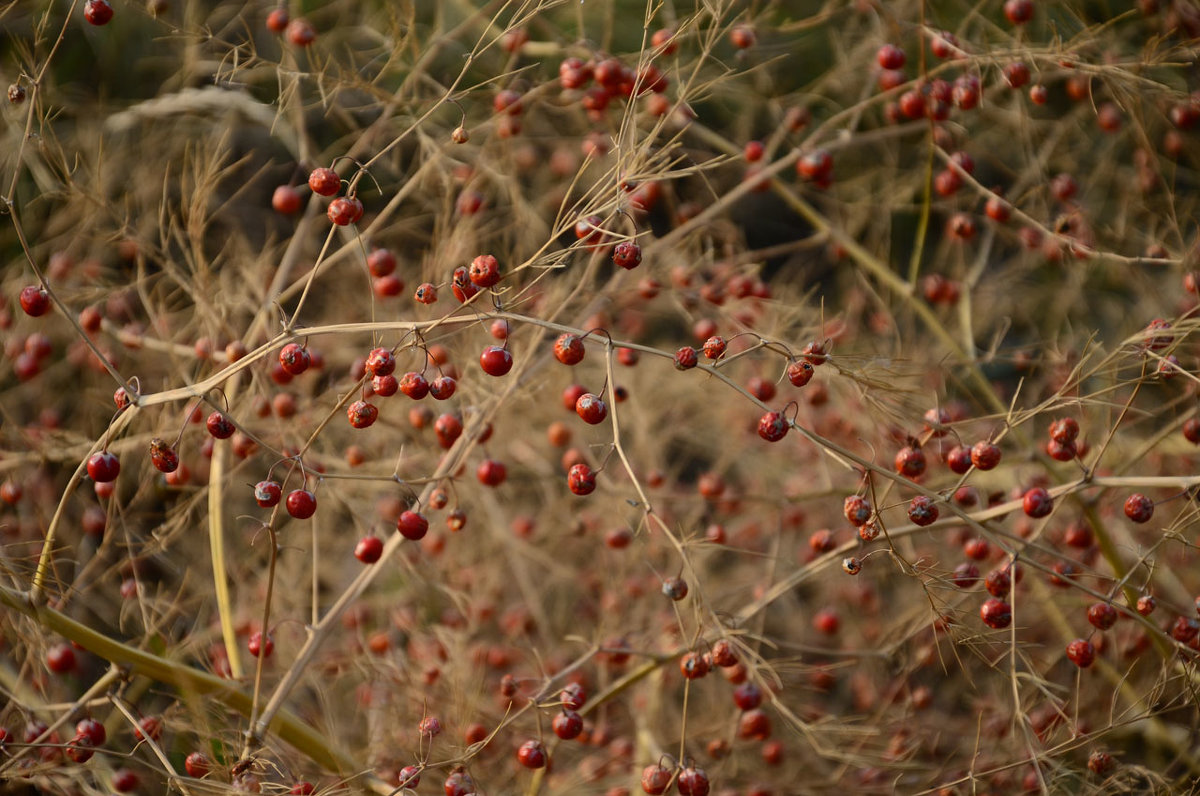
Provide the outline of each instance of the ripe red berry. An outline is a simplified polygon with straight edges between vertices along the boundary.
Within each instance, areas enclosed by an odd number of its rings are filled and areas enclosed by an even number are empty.
[[[594,472],[587,464],[577,463],[570,468],[567,478],[570,491],[576,495],[582,496],[590,494],[596,489],[596,476]]]
[[[265,635],[260,631],[255,631],[249,638],[247,644],[247,648],[250,654],[256,658],[261,657],[268,658],[272,655],[274,647],[273,639],[269,633]]]
[[[1079,427],[1077,421],[1070,417],[1058,418],[1050,424],[1049,433],[1051,439],[1062,444],[1074,442],[1078,435],[1079,431]]]
[[[613,262],[620,267],[628,270],[632,270],[641,264],[642,258],[641,247],[637,243],[630,241],[621,241],[614,247],[612,255]]]
[[[665,793],[672,777],[671,770],[659,764],[651,764],[644,769],[640,780],[643,791],[650,796],[659,796]]]
[[[1002,71],[1003,77],[1005,81],[1011,88],[1016,89],[1026,85],[1030,79],[1030,70],[1023,62],[1014,62],[1005,66]]]
[[[483,370],[490,375],[498,377],[505,375],[512,369],[513,359],[507,349],[497,346],[487,346],[480,356],[480,365]]]
[[[577,398],[575,405],[575,410],[578,416],[588,424],[595,425],[602,423],[607,418],[608,410],[606,402],[596,395],[589,393],[584,393]]]
[[[317,507],[315,495],[306,489],[297,489],[289,493],[285,502],[286,509],[291,516],[297,519],[308,519],[314,515]]]
[[[424,538],[428,530],[428,522],[426,518],[418,512],[410,510],[403,511],[397,521],[397,530],[407,539],[415,541]]]
[[[476,473],[478,481],[484,485],[494,487],[498,486],[506,480],[507,474],[506,466],[502,463],[491,459],[486,459],[479,466]]]
[[[113,9],[108,0],[87,0],[84,7],[84,14],[86,21],[95,26],[102,26],[107,24],[112,18],[114,13]]]
[[[1144,494],[1138,493],[1134,493],[1128,497],[1124,504],[1124,512],[1129,519],[1136,523],[1144,523],[1150,520],[1154,511],[1154,504],[1152,500]]]
[[[576,738],[582,733],[583,727],[583,721],[581,716],[573,710],[565,709],[553,718],[552,727],[555,735],[564,740],[570,740]]]
[[[429,393],[434,399],[439,401],[446,400],[453,396],[457,387],[456,379],[442,374],[429,383]]]
[[[290,20],[288,12],[286,8],[280,7],[272,10],[269,14],[266,20],[266,26],[270,31],[278,34],[283,32],[286,28]]]
[[[739,49],[746,49],[753,46],[756,42],[756,35],[755,30],[750,25],[740,24],[733,27],[730,32],[730,39],[734,46]]]
[[[1200,444],[1200,419],[1193,417],[1185,421],[1182,427],[1182,432],[1185,438],[1190,442],[1194,444]]]
[[[517,752],[517,758],[519,763],[527,768],[534,769],[544,768],[547,763],[547,754],[544,746],[540,741],[534,740],[527,740],[519,748]]]
[[[268,508],[276,505],[280,502],[282,495],[282,489],[279,483],[269,480],[264,480],[257,483],[254,488],[254,496],[257,503],[260,507]]]
[[[998,598],[991,598],[984,602],[980,609],[980,615],[983,622],[993,629],[1000,629],[1008,627],[1012,620],[1012,610],[1009,604]]]
[[[300,375],[310,367],[311,357],[307,349],[296,343],[290,343],[281,349],[279,355],[279,361],[282,368],[291,375]]]
[[[50,308],[50,300],[48,292],[41,285],[32,285],[22,289],[19,295],[19,303],[25,313],[32,317],[39,317],[45,314]]]
[[[466,772],[461,770],[456,770],[451,772],[444,782],[444,791],[447,796],[472,796],[477,793],[475,784],[472,777]]]
[[[877,52],[876,57],[877,61],[881,68],[888,70],[896,70],[900,69],[904,66],[906,59],[904,51],[900,48],[892,44],[884,44]]]
[[[1011,207],[1003,198],[994,195],[989,197],[985,205],[985,213],[993,220],[1000,223],[1006,222],[1009,218],[1011,214]]]
[[[993,597],[1000,598],[1007,596],[1011,589],[1011,576],[1008,569],[993,569],[985,578],[984,584],[986,589]]]
[[[399,390],[409,397],[415,400],[423,399],[430,391],[430,385],[420,373],[411,371],[405,373],[399,381]]]
[[[234,424],[222,413],[218,411],[214,411],[206,418],[206,427],[211,436],[217,439],[227,439],[233,435],[236,430]]]
[[[1067,645],[1066,652],[1068,659],[1073,663],[1080,668],[1087,668],[1095,661],[1095,649],[1092,643],[1084,639],[1075,639]]]
[[[789,428],[789,421],[781,412],[769,411],[760,418],[757,428],[759,436],[765,440],[771,442],[779,441],[785,437]]]
[[[157,716],[146,716],[139,720],[137,725],[134,730],[134,737],[138,742],[148,738],[156,741],[160,739],[162,732],[162,722]]]
[[[576,365],[585,357],[585,348],[581,339],[573,334],[565,333],[558,337],[554,345],[554,354],[556,359],[566,365]]]
[[[294,45],[302,47],[307,47],[315,40],[316,32],[312,25],[306,20],[299,18],[289,22],[286,31],[286,35],[289,41]]]
[[[211,769],[211,761],[204,753],[197,751],[189,754],[184,761],[184,765],[188,776],[199,779],[204,777]]]
[[[455,414],[443,414],[438,417],[434,424],[434,429],[439,441],[439,445],[445,449],[449,449],[461,434],[463,429],[461,421]]]
[[[368,536],[360,539],[356,546],[354,553],[355,557],[361,562],[365,564],[372,564],[377,562],[381,557],[383,552],[384,544],[380,538],[373,536]]]
[[[501,277],[499,263],[492,254],[476,256],[472,261],[468,270],[469,279],[475,285],[481,288],[490,287],[498,283]]]
[[[311,172],[308,179],[309,187],[313,192],[323,196],[335,196],[341,188],[341,181],[339,176],[332,168],[318,167]]]
[[[73,671],[76,666],[76,657],[74,649],[70,643],[63,642],[50,647],[46,655],[46,664],[51,671],[58,674],[63,674]]]
[[[1114,607],[1109,603],[1105,602],[1098,602],[1091,605],[1087,612],[1088,621],[1096,628],[1102,630],[1106,630],[1112,627],[1116,622],[1118,618],[1118,613]]]
[[[1042,487],[1033,487],[1025,492],[1023,498],[1023,509],[1026,515],[1032,518],[1041,518],[1050,514],[1053,508],[1053,501],[1048,491]]]
[[[272,207],[277,212],[286,215],[290,215],[299,211],[302,203],[302,198],[299,192],[293,187],[289,185],[281,185],[276,187],[272,196]]]
[[[388,375],[394,371],[396,364],[395,358],[391,351],[385,348],[379,347],[373,349],[368,355],[364,363],[364,368],[367,374],[371,376]]]
[[[109,451],[105,450],[94,454],[89,458],[86,468],[89,476],[94,482],[103,483],[114,481],[119,476],[120,466],[118,458]]]
[[[680,796],[708,796],[710,789],[710,783],[707,773],[702,769],[689,764],[679,774],[676,784]]]
[[[1015,25],[1023,24],[1029,21],[1033,15],[1033,4],[1031,0],[1006,0],[1003,7],[1004,13],[1009,22]]]
[[[378,395],[384,397],[389,397],[399,391],[399,383],[393,374],[374,376],[371,381],[371,389]]]
[[[936,521],[939,515],[938,508],[932,499],[923,495],[918,495],[912,499],[909,506],[908,515],[910,521],[919,526],[926,526],[931,524]]]

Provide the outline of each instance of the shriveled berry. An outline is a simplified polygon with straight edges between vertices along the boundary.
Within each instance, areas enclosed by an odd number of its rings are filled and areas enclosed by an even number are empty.
[[[378,417],[378,408],[374,405],[365,401],[360,400],[354,402],[347,407],[347,414],[350,425],[357,429],[361,429],[366,428],[374,424]]]
[[[981,440],[971,447],[971,462],[978,469],[984,471],[994,469],[1000,462],[1002,455],[1001,449],[993,443],[985,440]]]
[[[771,442],[779,441],[785,437],[789,429],[789,421],[781,412],[769,411],[760,418],[757,428],[759,436],[765,440]]]
[[[280,364],[285,371],[293,376],[302,374],[311,366],[311,357],[307,349],[296,343],[291,343],[280,349],[279,360]]]
[[[468,275],[471,282],[482,289],[493,286],[499,282],[501,277],[498,259],[491,254],[477,256],[473,259],[468,270]]]
[[[910,479],[920,477],[926,470],[926,458],[922,450],[915,445],[908,445],[897,452],[894,461],[894,465],[896,472]]]
[[[1150,520],[1154,511],[1154,504],[1152,500],[1144,494],[1138,493],[1134,493],[1127,498],[1124,504],[1124,512],[1129,519],[1136,523],[1144,523]]]
[[[236,429],[234,425],[227,416],[218,411],[214,411],[206,418],[206,427],[211,436],[217,439],[227,439],[235,433]]]
[[[919,526],[927,526],[936,521],[939,515],[939,511],[934,501],[925,495],[918,495],[911,500],[908,510],[908,516],[911,522]]]
[[[587,464],[577,463],[570,468],[567,475],[568,487],[573,494],[581,496],[591,494],[596,488],[596,474]]]
[[[160,438],[155,437],[150,442],[150,456],[152,463],[160,472],[167,473],[175,472],[179,467],[179,458],[177,453],[171,445]]]
[[[613,262],[620,267],[628,270],[632,270],[641,264],[642,260],[641,246],[632,241],[621,241],[614,247],[612,255]]]
[[[844,513],[848,521],[853,525],[857,527],[861,527],[869,521],[872,515],[872,508],[870,503],[865,497],[858,495],[852,495],[845,498],[843,507]]]
[[[685,346],[678,349],[674,356],[674,367],[678,370],[686,370],[694,368],[698,363],[698,357],[697,352],[692,346]]]

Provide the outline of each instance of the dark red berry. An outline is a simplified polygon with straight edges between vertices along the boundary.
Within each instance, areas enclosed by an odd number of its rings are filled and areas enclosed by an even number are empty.
[[[155,437],[150,441],[150,456],[152,463],[160,472],[167,473],[175,472],[179,467],[179,457],[174,448],[160,438]]]
[[[994,469],[1000,462],[1002,455],[1001,449],[996,445],[989,441],[985,441],[981,440],[971,447],[971,462],[978,469],[983,471]]]
[[[636,268],[642,261],[641,247],[637,243],[630,241],[621,241],[614,247],[612,257],[614,263],[620,267],[629,270]]]
[[[544,746],[540,741],[534,740],[527,740],[519,748],[517,752],[517,758],[519,763],[527,768],[534,769],[544,768],[547,763],[547,754]]]
[[[896,472],[910,479],[920,477],[926,470],[926,459],[922,450],[915,445],[909,445],[899,450],[895,457],[894,464]]]
[[[588,465],[583,463],[577,463],[570,468],[567,478],[570,491],[576,495],[582,496],[590,494],[596,489],[596,475]]]
[[[108,0],[87,0],[84,7],[84,14],[86,21],[95,26],[102,26],[107,24],[112,18],[114,13],[113,9]]]
[[[360,400],[354,402],[347,407],[347,415],[351,426],[357,429],[361,429],[369,427],[377,420],[379,412],[377,406],[365,401]]]
[[[361,562],[365,564],[373,564],[380,560],[382,555],[384,546],[383,542],[380,538],[373,536],[368,536],[360,539],[356,546],[354,553],[355,557]]]
[[[512,369],[513,359],[510,353],[505,348],[497,346],[487,346],[480,356],[480,365],[483,370],[490,375],[498,377],[505,375]]]
[[[48,292],[41,285],[32,285],[22,289],[19,295],[19,303],[25,313],[32,317],[38,317],[43,315],[50,309],[50,300]]]
[[[120,470],[120,464],[118,458],[110,452],[106,450],[92,454],[87,463],[87,471],[90,478],[97,483],[104,483],[113,481],[118,477]]]
[[[757,428],[759,436],[765,440],[771,442],[779,441],[785,437],[789,429],[789,421],[781,412],[769,411],[760,418]]]
[[[407,539],[415,541],[422,539],[426,534],[428,530],[428,522],[424,516],[417,512],[410,510],[403,511],[397,521],[397,530]]]
[[[698,363],[698,355],[696,349],[690,346],[684,346],[677,350],[674,356],[674,367],[678,370],[688,370],[694,368]]]
[[[1044,517],[1050,514],[1053,508],[1053,501],[1048,491],[1042,487],[1033,487],[1025,492],[1023,498],[1023,509],[1026,515],[1035,519]]]
[[[227,439],[233,435],[236,430],[234,424],[222,413],[218,411],[214,411],[206,418],[206,427],[211,436],[217,439]]]
[[[922,495],[918,495],[912,499],[909,506],[908,515],[910,521],[919,526],[926,526],[931,524],[936,521],[939,515],[939,511],[934,501],[929,497]]]
[[[1009,604],[998,598],[990,598],[981,605],[980,614],[983,623],[994,629],[1000,629],[1008,627],[1012,620],[1012,610]]]
[[[1152,500],[1144,494],[1138,493],[1134,493],[1128,497],[1124,504],[1124,512],[1129,519],[1136,523],[1144,523],[1150,520],[1154,511],[1154,504]]]
[[[1092,665],[1095,659],[1095,649],[1092,643],[1083,639],[1075,639],[1067,645],[1066,652],[1068,659],[1073,663],[1080,668],[1086,668]]]

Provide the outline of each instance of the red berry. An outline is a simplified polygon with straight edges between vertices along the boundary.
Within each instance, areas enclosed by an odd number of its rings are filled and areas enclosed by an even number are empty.
[[[372,564],[377,562],[382,556],[384,545],[382,540],[374,536],[368,536],[359,540],[356,546],[354,553],[355,557],[361,562],[365,564]]]
[[[607,418],[608,409],[605,401],[596,395],[589,393],[584,393],[577,398],[575,405],[575,410],[578,416],[588,424],[595,425],[602,423]]]
[[[581,716],[573,710],[565,709],[553,718],[552,726],[554,733],[560,738],[566,740],[570,740],[579,736],[583,729],[583,721]]]
[[[596,489],[596,475],[588,465],[583,463],[577,463],[570,468],[567,478],[570,491],[576,495],[582,496],[590,494]]]
[[[677,350],[674,356],[674,367],[678,370],[686,370],[694,368],[698,363],[698,357],[697,352],[692,346],[684,346]]]
[[[1107,630],[1115,624],[1118,618],[1118,613],[1114,607],[1109,603],[1105,602],[1098,602],[1091,605],[1087,612],[1088,621],[1096,628],[1102,630]]]
[[[506,466],[502,463],[491,459],[487,459],[482,462],[477,469],[476,475],[480,483],[487,486],[495,487],[500,485],[506,480],[507,472]]]
[[[87,463],[87,471],[89,476],[94,482],[103,483],[114,481],[118,476],[120,469],[120,464],[118,458],[110,452],[106,450],[92,454]]]
[[[1066,417],[1055,420],[1050,426],[1049,435],[1054,441],[1064,444],[1075,441],[1079,432],[1079,427],[1077,421],[1070,417]]]
[[[971,462],[978,469],[984,471],[993,469],[999,464],[1002,454],[1001,449],[994,444],[988,441],[978,441],[971,449]]]
[[[286,509],[291,516],[297,519],[307,519],[312,517],[315,513],[317,505],[315,495],[306,489],[297,489],[289,493],[285,502]]]
[[[300,375],[310,367],[311,357],[307,349],[296,343],[290,343],[282,348],[279,354],[279,362],[283,369],[291,375]]]
[[[876,59],[882,69],[889,70],[896,70],[900,69],[904,66],[906,59],[904,51],[900,48],[891,44],[885,44],[877,50]]]
[[[746,49],[753,46],[756,42],[756,34],[754,30],[750,25],[740,24],[733,27],[730,32],[730,39],[734,46],[740,49]]]
[[[1009,218],[1011,213],[1011,207],[1005,200],[998,196],[993,195],[989,197],[985,205],[985,213],[993,220],[1000,223],[1006,222]]]
[[[290,20],[287,9],[280,7],[272,10],[269,14],[266,21],[266,26],[270,31],[278,34],[283,32],[286,28]]]
[[[437,300],[437,288],[432,284],[427,282],[419,285],[414,294],[414,300],[420,303],[428,305],[435,303]]]
[[[614,247],[612,255],[613,262],[620,267],[628,270],[632,270],[641,264],[642,259],[641,248],[637,243],[630,241],[621,241]]]
[[[1023,497],[1023,509],[1026,515],[1032,518],[1041,518],[1050,514],[1053,508],[1053,501],[1048,491],[1042,487],[1033,487],[1026,491]]]
[[[769,411],[760,418],[757,428],[759,436],[765,440],[771,442],[779,441],[785,437],[789,428],[789,421],[781,412]]]
[[[760,688],[752,682],[744,682],[737,687],[733,693],[733,701],[738,708],[743,711],[748,711],[756,708],[762,703],[762,693]]]
[[[490,375],[498,377],[505,375],[512,369],[513,359],[507,349],[497,346],[487,346],[480,356],[480,364],[482,369]]]
[[[860,527],[868,522],[872,514],[872,507],[868,500],[862,496],[856,495],[851,495],[844,499],[844,513],[848,521],[856,527]]]
[[[108,0],[87,0],[84,7],[84,14],[86,21],[95,26],[102,26],[107,24],[112,18],[114,13],[113,9]]]
[[[179,467],[179,458],[177,452],[170,445],[160,438],[155,437],[150,442],[150,456],[152,463],[160,472],[167,473],[175,472]]]
[[[360,219],[364,211],[361,201],[352,195],[348,197],[338,197],[331,202],[327,209],[327,216],[332,223],[339,226],[347,226],[354,223]]]
[[[1144,494],[1138,493],[1134,493],[1128,497],[1124,504],[1124,512],[1129,519],[1136,523],[1144,523],[1150,520],[1154,511],[1154,504],[1152,500]]]
[[[472,261],[468,270],[468,275],[471,282],[481,288],[490,287],[498,283],[501,277],[498,261],[492,254],[476,256]]]
[[[397,775],[397,785],[403,788],[416,789],[420,782],[420,778],[421,768],[414,765],[409,765],[400,769]]]
[[[923,495],[918,495],[911,500],[908,512],[908,516],[911,522],[919,526],[926,526],[931,524],[936,521],[939,515],[939,511],[936,505],[932,499]]]
[[[316,792],[316,788],[312,783],[302,780],[293,785],[289,791],[290,796],[311,796]]]
[[[446,796],[473,796],[477,791],[472,777],[464,771],[460,770],[455,770],[446,779],[444,783],[444,791]]]
[[[914,445],[909,445],[899,450],[895,457],[894,464],[896,472],[910,479],[920,477],[926,471],[926,459],[922,450]]]
[[[137,741],[141,741],[147,738],[157,741],[161,737],[162,729],[162,724],[159,718],[152,716],[148,716],[140,719],[134,731],[134,736]]]
[[[395,270],[397,266],[397,261],[393,252],[386,248],[376,248],[370,252],[367,258],[367,263],[370,274],[374,277],[383,277],[392,274]]]
[[[218,411],[214,411],[206,418],[206,427],[211,436],[217,439],[227,439],[233,435],[236,430],[234,424],[222,413]]]
[[[993,629],[1000,629],[1008,627],[1012,620],[1012,610],[1009,604],[998,598],[991,598],[984,602],[980,609],[980,615],[983,622]]]
[[[459,265],[452,274],[451,283],[452,292],[459,303],[464,303],[478,293],[479,288],[475,283],[470,280],[468,268]]]
[[[272,206],[275,211],[282,214],[289,215],[293,214],[299,211],[302,203],[302,198],[299,192],[293,187],[289,185],[279,185],[274,191],[272,198]]]
[[[1027,84],[1030,79],[1030,70],[1023,62],[1014,62],[1005,66],[1002,71],[1003,77],[1006,83],[1012,88],[1019,88]]]
[[[254,496],[256,501],[260,507],[268,508],[276,505],[280,502],[282,495],[282,489],[279,483],[269,480],[264,480],[257,483],[254,488]]]
[[[528,740],[521,745],[517,752],[517,758],[519,763],[527,768],[534,769],[545,768],[547,761],[547,754],[544,746],[540,741],[534,740]]]
[[[994,569],[985,578],[984,584],[986,589],[993,597],[1000,598],[1007,596],[1011,589],[1011,578],[1008,569]]]
[[[249,638],[247,644],[247,648],[250,654],[256,658],[260,657],[267,658],[271,657],[274,647],[273,639],[269,633],[265,635],[260,631],[255,631]]]
[[[558,337],[554,345],[554,355],[557,360],[566,365],[576,365],[585,357],[585,350],[582,340],[573,334],[565,333]]]
[[[707,796],[710,791],[710,784],[708,776],[703,769],[689,765],[680,772],[676,784],[680,796]]]
[[[204,753],[197,751],[189,754],[184,762],[186,772],[190,777],[197,778],[202,778],[211,770],[211,761]]]
[[[457,383],[455,379],[449,376],[441,375],[434,379],[429,385],[429,393],[434,399],[439,401],[446,400],[453,396],[457,387]]]
[[[50,300],[48,292],[41,285],[32,285],[22,289],[19,295],[19,302],[24,312],[31,317],[39,317],[45,314],[50,308]]]
[[[298,18],[290,22],[286,29],[286,35],[289,41],[296,46],[307,47],[315,40],[316,32],[312,25],[306,20]]]
[[[1095,661],[1095,649],[1092,643],[1083,639],[1075,639],[1067,645],[1066,652],[1068,659],[1073,663],[1080,668],[1087,668]]]
[[[388,397],[395,394],[399,389],[399,383],[395,376],[388,374],[373,377],[371,381],[371,389],[378,395],[384,397]]]
[[[76,666],[76,657],[74,649],[70,643],[65,642],[54,645],[47,651],[46,658],[47,667],[54,673],[63,674],[73,671]]]
[[[351,426],[357,429],[362,429],[371,426],[378,418],[378,408],[369,402],[360,400],[354,402],[347,407],[347,415]]]
[[[1033,15],[1033,3],[1029,0],[1006,0],[1003,7],[1004,13],[1008,21],[1015,25],[1023,24],[1029,21]]]
[[[332,168],[318,167],[311,172],[308,181],[309,187],[313,192],[323,196],[335,196],[341,188],[341,181],[339,176]]]
[[[1200,444],[1200,419],[1193,417],[1184,422],[1182,428],[1182,432],[1185,438],[1190,442],[1194,444]]]
[[[431,386],[420,373],[410,371],[404,374],[400,380],[399,385],[399,390],[409,397],[415,400],[419,400],[425,397],[430,392]]]
[[[659,796],[665,793],[672,777],[671,770],[659,764],[654,764],[646,767],[643,771],[641,778],[641,785],[644,792],[650,796]]]
[[[417,512],[410,510],[403,511],[397,521],[397,530],[407,539],[415,541],[424,538],[428,530],[428,522],[424,516]]]
[[[445,449],[449,449],[462,433],[463,429],[461,421],[456,415],[450,414],[443,414],[438,417],[434,424],[434,429],[439,441],[439,445]]]
[[[705,340],[703,347],[703,351],[706,358],[712,360],[718,360],[723,356],[727,348],[727,344],[725,340],[718,336],[711,336]],[[790,377],[790,368],[789,370],[789,379]]]
[[[394,371],[396,364],[394,356],[391,351],[385,348],[380,347],[372,350],[368,355],[365,361],[364,366],[366,373],[372,376],[385,375],[391,374]]]

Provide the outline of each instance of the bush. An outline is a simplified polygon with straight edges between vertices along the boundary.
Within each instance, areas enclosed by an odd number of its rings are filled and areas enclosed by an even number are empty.
[[[1185,788],[1200,768],[1191,744],[1200,583],[1196,566],[1197,322],[1197,13],[1188,3],[1151,1],[1111,18],[1102,3],[772,3],[604,4],[335,3],[293,6],[89,2],[8,8],[0,67],[10,87],[0,184],[5,196],[1,517],[4,569],[2,771],[40,793],[259,792],[491,793],[1108,792]]]

